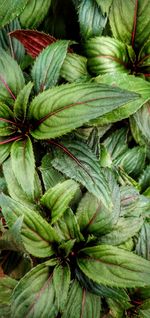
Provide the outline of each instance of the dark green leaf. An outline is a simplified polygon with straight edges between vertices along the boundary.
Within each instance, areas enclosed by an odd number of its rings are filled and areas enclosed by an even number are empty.
[[[145,223],[144,223],[138,236],[138,240],[136,246],[136,253],[146,259],[150,261],[150,223],[149,223],[145,221]]]
[[[132,117],[131,120],[131,128],[133,135],[137,141],[138,142],[141,144],[145,144],[149,146],[150,142],[150,118],[149,114],[150,108],[150,102],[148,102],[136,112],[133,117],[133,126],[132,123]],[[142,138],[142,141],[141,138],[137,139],[136,136],[136,128]],[[137,128],[135,127],[136,125],[137,127]],[[150,83],[148,83],[149,84],[150,86]],[[135,129],[135,133],[134,131]]]
[[[139,316],[137,317],[142,318],[149,318],[150,316],[150,299],[146,299],[148,300],[145,300],[141,306],[139,308],[138,312]]]
[[[75,194],[79,188],[79,186],[75,181],[71,180],[66,180],[65,182],[59,183],[54,187],[48,190],[41,199],[41,203],[45,206],[50,209],[51,217],[51,223],[54,223],[61,217],[68,207]]]
[[[29,197],[33,197],[34,189],[34,182],[35,166],[33,150],[31,141],[29,137],[27,137],[27,138],[23,140],[19,140],[14,142],[11,148],[11,156],[12,168],[15,176],[18,182],[21,186],[24,192],[26,192]]]
[[[80,3],[78,11],[79,17],[80,31],[83,38],[85,39],[92,38],[90,37],[101,35],[104,27],[105,27],[107,20],[107,19],[102,13],[100,7],[99,8],[95,0],[81,0]]]
[[[68,297],[68,300],[66,308],[64,313],[61,318],[92,318],[90,317],[98,318],[100,317],[101,305],[100,301],[100,297],[89,292],[85,289],[80,286],[79,283],[75,280],[72,284]]]
[[[67,49],[68,47],[69,41],[61,40],[54,43],[53,43],[44,49],[41,53],[36,59],[32,70],[32,78],[35,84],[35,88],[36,92],[44,91],[45,90],[53,86],[55,86],[58,81],[60,75],[60,71],[67,53]]]
[[[118,108],[128,102],[139,98],[139,95],[135,93],[132,93],[105,85],[101,84],[89,83],[76,83],[74,84],[67,84],[57,87],[49,89],[35,97],[33,101],[30,106],[29,116],[30,120],[35,122],[34,128],[31,132],[32,136],[38,139],[45,139],[57,137],[67,133],[80,126],[90,120],[96,118],[114,110],[114,109]]]
[[[102,245],[104,244],[98,246],[86,248],[81,251],[78,257],[78,264],[81,270],[84,274],[97,283],[106,285],[114,287],[136,287],[145,286],[150,284],[150,263],[146,260],[145,260],[138,256],[132,253],[116,247],[109,245]]]
[[[24,248],[21,236],[21,232],[23,221],[23,217],[19,217],[11,228],[5,232],[4,233],[0,239],[0,249],[3,250],[7,250],[18,251],[25,252],[25,248]]]
[[[21,12],[25,7],[28,1],[29,0],[13,0],[15,1],[8,0],[7,2],[4,0],[2,0],[0,3],[0,27],[2,27],[7,24],[20,14]]]
[[[19,93],[15,101],[14,106],[14,114],[17,120],[19,120],[24,121],[26,117],[26,113],[28,104],[29,98],[33,85],[33,83],[29,82]]]
[[[141,174],[138,181],[141,187],[141,190],[143,191],[147,190],[145,189],[148,188],[150,184],[150,165],[147,165],[146,167]]]
[[[18,282],[14,279],[6,276],[5,277],[0,279],[0,316],[3,318],[10,318],[10,314],[11,314],[10,310],[11,302],[11,297],[13,290],[15,287],[17,283]]]
[[[0,165],[7,159],[10,153],[12,143],[11,142],[6,144],[0,145]],[[0,142],[3,141],[5,140],[2,138],[0,138]]]
[[[22,26],[26,28],[31,28],[33,29],[37,27],[42,21],[46,15],[48,11],[51,4],[51,0],[29,0],[27,4],[25,8],[25,9],[20,16],[20,21]]]
[[[8,136],[14,133],[14,128],[12,127],[12,123],[14,122],[13,118],[13,114],[9,107],[3,103],[0,103],[0,136]],[[0,147],[2,146],[1,144]]]
[[[59,312],[62,312],[66,310],[66,304],[68,293],[70,283],[71,275],[69,267],[67,263],[66,265],[57,265],[54,270],[53,275],[53,281],[56,297],[57,309],[58,307]]]

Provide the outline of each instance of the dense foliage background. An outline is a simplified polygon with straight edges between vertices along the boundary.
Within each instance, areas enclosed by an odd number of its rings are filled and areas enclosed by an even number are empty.
[[[0,318],[125,318],[150,318],[150,116],[150,21],[150,0],[0,0],[0,191]]]

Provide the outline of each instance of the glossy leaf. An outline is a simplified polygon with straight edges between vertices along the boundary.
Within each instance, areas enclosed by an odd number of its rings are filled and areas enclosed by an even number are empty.
[[[1,100],[6,100],[12,98],[14,99],[22,88],[23,88],[24,84],[24,79],[23,74],[19,66],[15,60],[11,57],[1,48],[0,49],[0,96]]]
[[[102,37],[94,37],[86,41],[84,46],[86,54],[88,58],[88,66],[90,70],[93,74],[98,75],[108,73],[116,73],[114,72],[121,73],[128,73],[129,56],[128,53],[127,46],[123,43],[116,39],[100,36]]]
[[[36,212],[30,209],[26,206],[4,195],[0,195],[0,203],[4,217],[9,227],[12,227],[20,215],[24,217],[23,222],[21,233],[23,243],[27,251],[32,255],[38,257],[42,257],[40,258],[51,256],[53,252],[51,245],[52,242],[59,240],[57,235],[53,228]]]
[[[14,0],[13,2],[10,0],[7,1],[7,2],[4,0],[2,0],[0,4],[1,19],[0,24],[0,28],[7,24],[11,21],[21,13],[25,7],[28,1],[29,0]]]
[[[67,264],[63,266],[61,265],[57,265],[54,270],[53,275],[53,281],[56,297],[57,309],[58,307],[59,312],[62,312],[66,310],[66,305],[69,288],[71,276],[70,269],[68,265],[69,264]]]
[[[78,257],[78,265],[83,273],[91,279],[96,282],[100,284],[117,287],[136,287],[145,286],[150,283],[150,274],[149,276],[150,269],[149,262],[136,255],[132,253],[116,247],[109,245],[102,245],[104,244],[98,246],[86,248],[81,251]]]
[[[60,70],[61,68],[67,53],[67,49],[68,47],[69,41],[61,40],[50,45],[45,49],[41,52],[41,54],[37,57],[33,67],[32,70],[32,78],[35,84],[35,88],[36,92],[44,91],[45,90],[53,86],[55,86],[59,78],[60,74]]]
[[[49,209],[50,209],[51,219],[51,223],[54,223],[61,217],[68,207],[75,194],[79,188],[79,186],[75,181],[71,180],[66,180],[65,182],[59,183],[54,187],[48,190],[41,199],[41,203]]]
[[[105,114],[112,111],[117,108],[132,100],[140,98],[137,94],[129,92],[115,88],[110,87],[106,85],[102,85],[93,83],[78,83],[74,84],[68,84],[53,88],[49,89],[35,97],[33,101],[30,106],[29,116],[30,120],[35,121],[35,128],[31,131],[32,137],[39,139],[45,139],[57,137],[67,133],[80,126],[90,120],[96,118]]]
[[[81,0],[80,3],[78,10],[79,19],[80,29],[81,34],[84,39],[84,40],[95,36],[101,35],[107,21],[106,17],[102,14],[100,7],[99,8],[95,0]]]
[[[20,21],[22,26],[26,28],[36,28],[42,21],[46,15],[51,4],[51,0],[43,0],[41,3],[41,0],[29,0],[27,4],[25,8],[25,9],[20,16]]]
[[[18,182],[21,186],[24,191],[25,192],[30,196],[32,197],[34,192],[34,182],[35,166],[33,150],[31,141],[29,137],[27,137],[27,138],[23,140],[19,140],[14,142],[11,148],[11,156],[12,168],[15,176]]]
[[[101,308],[100,297],[89,292],[85,289],[82,288],[76,280],[72,283],[72,284],[68,297],[68,301],[65,310],[64,315],[63,313],[62,318],[69,318],[67,317],[74,318],[82,318],[80,317],[87,318],[92,318],[90,317],[99,318],[100,316],[100,312]]]
[[[79,55],[75,53],[67,53],[66,57],[62,66],[61,69],[60,73],[63,78],[69,82],[80,81],[85,81],[89,79],[90,77],[90,76],[87,70],[87,61],[86,57]]]
[[[129,0],[126,1],[122,0],[114,0],[112,3],[109,19],[110,19],[111,28],[113,33],[113,36],[126,43],[132,45],[132,47],[138,50],[140,46],[142,46],[149,37],[150,35],[150,31],[148,26],[149,24],[149,17],[150,11],[149,4],[149,0],[133,0],[135,1]]]
[[[53,275],[52,270],[46,262],[35,267],[30,271],[20,280],[15,289],[12,296],[12,304],[11,308],[12,316],[19,318],[24,316],[28,316],[30,318],[45,318],[49,317],[54,318],[57,316],[57,309],[55,299],[55,294],[53,282]]]
[[[20,29],[22,30],[18,30],[10,32],[10,36],[13,37],[14,37],[20,41],[22,43],[28,54],[34,58],[38,56],[41,51],[49,45],[56,41],[56,39],[52,36],[42,32],[40,32],[36,30],[26,30]]]
[[[42,163],[39,169],[40,169],[41,175],[42,173],[42,178],[46,192],[49,188],[51,188],[58,184],[57,183],[61,182],[65,180],[64,176],[57,171],[57,170],[53,168],[52,163],[51,164],[53,157],[52,158],[51,154],[46,154],[42,159]]]
[[[19,93],[15,101],[14,106],[14,114],[17,120],[19,120],[24,121],[26,117],[27,108],[29,100],[29,98],[33,85],[34,84],[30,82],[25,86],[24,86],[22,90]]]
[[[56,150],[54,159],[51,164],[57,169],[69,177],[79,182],[86,187],[88,191],[94,195],[100,200],[102,201],[104,205],[108,207],[108,210],[112,205],[112,201],[110,195],[110,191],[109,186],[103,172],[100,167],[98,160],[94,153],[91,150],[85,143],[77,141],[71,142],[64,142],[61,148],[63,150],[58,149]]]

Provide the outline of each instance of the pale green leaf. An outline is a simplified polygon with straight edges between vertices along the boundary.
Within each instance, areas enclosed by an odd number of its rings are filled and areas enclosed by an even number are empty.
[[[78,260],[78,265],[83,273],[91,279],[96,282],[100,284],[117,287],[136,287],[145,286],[150,284],[150,262],[132,253],[111,245],[102,245],[104,244],[94,247],[85,248],[79,253]]]
[[[29,0],[12,0],[14,1],[9,0],[5,1],[6,0],[1,0],[0,5],[0,27],[2,27],[7,24],[11,21],[21,13],[25,7],[28,1]]]
[[[24,86],[22,90],[19,93],[15,101],[14,106],[14,114],[17,120],[19,120],[24,121],[26,117],[26,113],[28,104],[29,98],[33,85],[34,84],[30,82],[25,86]]]
[[[95,318],[99,318],[100,316],[101,306],[100,297],[91,293],[85,289],[81,287],[79,283],[75,280],[73,281],[68,297],[68,301],[63,316],[62,314],[62,318],[89,318],[93,317]]]
[[[14,142],[11,148],[11,156],[12,168],[15,176],[18,182],[21,186],[23,190],[28,196],[33,197],[34,189],[34,182],[35,168],[34,155],[32,145],[32,143],[29,137],[25,138],[27,139],[22,140],[18,140]]]
[[[67,53],[66,57],[63,64],[61,68],[60,74],[65,80],[69,82],[80,81],[85,81],[89,79],[90,77],[90,76],[87,70],[87,58],[83,56],[79,55],[75,53]]]
[[[0,103],[0,134],[1,138],[3,136],[8,136],[14,133],[14,127],[12,125],[13,121],[14,123],[13,114],[9,107],[3,103]]]
[[[50,209],[51,219],[51,223],[55,223],[63,214],[65,212],[74,196],[79,188],[79,186],[75,181],[71,180],[66,180],[65,182],[59,183],[54,187],[50,189],[45,193],[41,199],[41,203],[49,209]]]
[[[46,262],[35,267],[30,271],[20,280],[15,289],[12,296],[12,300],[11,311],[12,317],[18,318],[22,317],[35,318],[55,318],[58,312],[56,304],[55,296],[55,292],[53,282],[53,274],[51,269]]]
[[[0,145],[0,165],[7,159],[10,153],[12,143],[8,143],[6,144]],[[0,138],[0,142],[3,141],[5,140],[2,138]]]
[[[68,47],[69,41],[64,40],[60,40],[54,43],[53,43],[44,49],[41,53],[36,59],[34,65],[32,69],[32,78],[35,84],[35,88],[36,92],[44,91],[45,90],[53,86],[55,86],[58,81],[60,75],[60,71],[66,56]]]
[[[62,312],[66,310],[66,305],[69,288],[71,276],[70,269],[68,265],[69,264],[63,265],[60,264],[55,267],[53,274],[53,281],[56,297],[57,309],[58,307],[59,312]]]
[[[104,0],[106,1],[102,0],[96,0],[97,4],[101,7],[103,14],[107,13],[108,14],[110,8],[113,0]]]
[[[32,136],[38,139],[45,139],[57,137],[67,133],[80,126],[90,120],[98,117],[110,112],[115,109],[119,108],[128,102],[139,98],[138,94],[129,92],[105,85],[101,84],[91,83],[77,83],[73,84],[67,84],[63,85],[53,88],[49,89],[35,97],[30,106],[29,112],[28,117],[29,115],[30,120],[34,122],[33,129],[31,132]]]
[[[20,16],[20,21],[22,26],[26,28],[30,28],[33,29],[37,27],[43,20],[47,13],[51,4],[51,0],[29,0],[27,4],[25,8],[25,9]]]

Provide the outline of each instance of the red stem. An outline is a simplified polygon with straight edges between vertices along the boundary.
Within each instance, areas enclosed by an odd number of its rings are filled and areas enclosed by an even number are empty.
[[[6,144],[14,141],[17,140],[21,139],[21,136],[16,136],[18,137],[13,137],[9,139],[7,139],[3,141],[0,142],[0,145]]]
[[[1,82],[2,82],[9,93],[14,100],[16,99],[16,98],[11,90],[6,82],[2,77],[1,75],[0,78]]]

